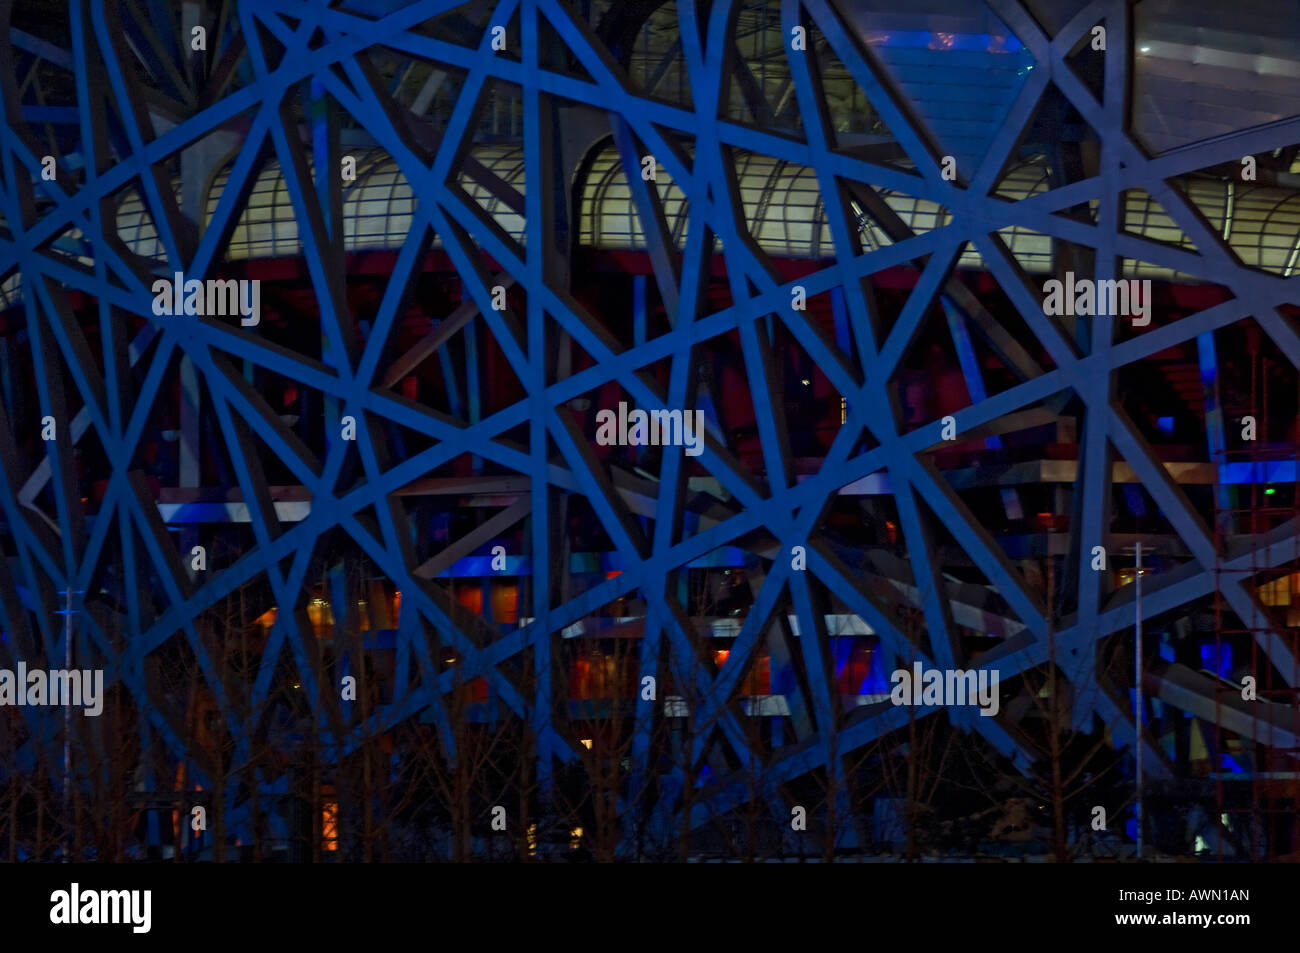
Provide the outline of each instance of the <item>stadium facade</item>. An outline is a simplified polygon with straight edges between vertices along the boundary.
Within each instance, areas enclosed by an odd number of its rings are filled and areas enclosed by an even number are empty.
[[[347,857],[669,857],[1021,851],[1124,857],[1135,848],[1229,860],[1296,855],[1300,736],[1300,476],[1300,292],[1300,29],[1262,2],[1235,3],[1231,26],[1208,0],[641,0],[41,3],[2,3],[0,202],[0,665],[104,670],[107,699],[100,719],[33,705],[6,711],[0,850],[19,856]],[[894,704],[892,673],[915,669],[973,673],[999,689],[997,706]],[[633,412],[668,428],[638,440]],[[597,439],[606,413],[619,415],[618,440]]]

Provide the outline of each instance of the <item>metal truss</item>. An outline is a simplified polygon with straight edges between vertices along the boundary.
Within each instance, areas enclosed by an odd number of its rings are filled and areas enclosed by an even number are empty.
[[[839,705],[823,605],[831,599],[866,621],[891,659],[945,668],[997,668],[1004,682],[1057,656],[1073,687],[1078,724],[1100,717],[1124,747],[1138,739],[1122,690],[1097,676],[1097,646],[1132,623],[1132,595],[1076,559],[1077,613],[1054,621],[1042,592],[1029,584],[932,462],[942,422],[902,428],[889,383],[940,295],[967,243],[976,249],[1052,364],[1018,363],[1019,383],[954,413],[959,434],[982,434],[999,419],[1065,392],[1085,406],[1072,544],[1080,554],[1110,543],[1111,460],[1118,449],[1195,558],[1146,588],[1147,612],[1166,612],[1214,592],[1217,565],[1274,567],[1294,558],[1294,523],[1247,553],[1218,553],[1203,519],[1115,399],[1116,373],[1148,356],[1252,316],[1292,364],[1300,364],[1300,337],[1277,308],[1296,299],[1295,280],[1245,267],[1169,179],[1300,141],[1300,118],[1149,156],[1127,122],[1133,55],[1127,4],[1095,0],[1050,37],[1017,0],[989,3],[1035,60],[983,155],[949,180],[940,173],[947,148],[831,0],[782,0],[780,32],[814,28],[871,101],[907,159],[878,162],[837,145],[815,55],[785,50],[798,135],[716,118],[735,71],[732,36],[737,0],[678,0],[679,54],[689,75],[692,108],[640,94],[613,51],[562,0],[501,0],[485,25],[509,25],[520,46],[497,53],[490,30],[466,46],[420,28],[457,3],[339,4],[262,0],[232,6],[201,81],[159,59],[156,77],[143,77],[130,47],[140,27],[102,4],[72,0],[72,50],[31,53],[59,59],[76,82],[75,124],[60,129],[82,158],[80,174],[42,180],[43,120],[26,112],[18,74],[6,68],[0,152],[0,278],[19,272],[40,411],[59,422],[58,440],[32,447],[37,420],[0,419],[5,560],[0,560],[0,616],[14,656],[63,658],[65,632],[52,613],[61,590],[87,591],[112,559],[126,595],[116,638],[100,613],[76,614],[74,632],[136,702],[146,727],[181,759],[186,741],[153,702],[144,659],[174,639],[190,646],[233,737],[248,745],[243,713],[258,709],[286,657],[312,703],[326,749],[337,755],[421,712],[445,728],[447,696],[467,677],[485,677],[495,699],[536,728],[540,772],[581,756],[551,683],[556,640],[598,608],[628,595],[645,600],[640,674],[675,681],[694,707],[696,764],[721,746],[733,766],[760,761],[771,789],[814,771],[837,772],[842,758],[919,715],[883,702],[845,714]],[[670,327],[627,344],[570,294],[568,250],[557,237],[567,209],[554,107],[562,103],[603,114],[622,159]],[[523,624],[507,631],[457,613],[423,566],[403,489],[467,454],[527,487],[497,532],[523,519],[533,574]],[[302,354],[232,319],[152,313],[156,277],[223,275],[223,249],[254,175],[270,155],[283,169],[320,322],[299,332],[322,343]],[[138,466],[139,436],[181,362],[207,397],[249,513],[253,545],[220,570],[193,575]],[[666,446],[655,478],[631,491],[569,410],[572,401],[613,384],[642,409],[691,407],[699,398],[693,366],[703,343],[736,334],[762,443],[762,467],[751,473],[716,431],[695,461]],[[342,534],[401,590],[396,697],[365,722],[326,684],[302,609],[305,575],[321,538]],[[481,414],[437,412],[390,389],[415,358],[394,353],[391,342],[434,233],[465,286],[466,306],[451,318],[495,339],[524,396]],[[1227,287],[1227,302],[1129,336],[1103,315],[1073,338],[1043,312],[1040,292],[995,233],[1015,225],[1094,252],[1093,278],[1118,278],[1121,257],[1148,262]],[[378,308],[361,323],[346,299],[337,182],[340,113],[396,161],[418,200]],[[835,255],[789,281],[753,242],[734,183],[731,151],[748,150],[816,170]],[[877,472],[887,475],[927,636],[919,639],[826,538],[823,520],[828,499]],[[725,667],[707,658],[678,593],[678,573],[714,550],[759,533],[775,543]],[[1099,171],[1015,203],[993,192],[1048,89],[1056,88],[1100,137]],[[525,188],[493,192],[526,220],[522,241],[511,239],[459,184],[486,90],[504,82],[521,91]],[[817,471],[796,481],[773,352],[773,316],[845,399],[846,417]],[[803,707],[793,743],[759,751],[746,731],[738,686],[764,639],[791,612]],[[226,682],[211,661],[195,620],[251,579],[266,582],[280,607],[256,677],[245,687]],[[975,660],[965,655],[934,548],[939,523],[966,552],[1024,628]],[[562,584],[557,499],[584,495],[613,546],[622,572],[573,597]],[[214,133],[239,128],[226,186],[201,227],[185,218],[161,168]],[[369,54],[378,48],[456,72],[461,82],[444,124],[424,126]],[[315,454],[249,383],[263,369],[316,394],[326,421],[323,454]],[[1188,251],[1123,232],[1122,194],[1135,187],[1149,191],[1196,246]],[[164,253],[152,261],[129,254],[114,237],[113,199],[132,186],[142,195]],[[112,470],[94,519],[82,515],[73,454],[89,435],[101,446]],[[1033,757],[1014,722],[952,708],[947,716],[1022,765]],[[639,174],[648,153],[688,198],[690,224],[682,252],[667,230],[657,188]],[[922,260],[919,276],[892,328],[877,322],[871,277]],[[311,497],[310,512],[293,524],[278,519],[263,461],[269,451]],[[890,221],[879,188],[938,203],[952,217],[924,234]],[[1109,31],[1100,99],[1068,62],[1095,23]],[[810,297],[832,292],[848,332],[833,340],[790,302],[796,284]],[[695,826],[749,799],[738,769],[691,807]],[[636,701],[634,769],[644,776],[664,694]],[[893,244],[864,250],[851,203],[879,217]],[[705,296],[718,240],[732,303],[715,309]],[[1300,670],[1278,631],[1261,646],[1291,686]],[[69,296],[99,313],[102,355],[87,346]],[[1254,594],[1236,582],[1222,595],[1242,618],[1258,616]],[[573,69],[545,66],[542,26],[564,46]],[[704,510],[688,489],[687,475],[710,477],[721,490]],[[1140,736],[1147,771],[1167,774],[1170,765],[1148,733]],[[90,265],[52,246],[71,229],[86,241]],[[423,449],[395,453],[392,432],[420,435]],[[591,357],[579,371],[557,357],[561,343]],[[1095,201],[1094,222],[1057,213]],[[496,285],[512,285],[511,306],[493,309]],[[443,645],[460,657],[458,674],[439,663]],[[338,421],[356,418],[356,440],[341,439]],[[806,572],[791,567],[794,547],[806,548]],[[149,323],[130,341],[126,314]],[[40,492],[53,501],[49,520],[34,502]],[[58,726],[28,715],[47,738]],[[12,36],[0,62],[16,63]],[[666,365],[665,387],[648,371]]]

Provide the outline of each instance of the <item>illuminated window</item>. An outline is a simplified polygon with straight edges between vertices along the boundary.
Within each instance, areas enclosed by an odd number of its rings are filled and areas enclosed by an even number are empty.
[[[338,814],[339,806],[336,800],[326,800],[322,809],[322,850],[329,852],[338,851]]]
[[[310,600],[306,609],[309,621],[316,636],[320,637],[333,627],[335,622],[330,605],[324,599],[317,597]]]

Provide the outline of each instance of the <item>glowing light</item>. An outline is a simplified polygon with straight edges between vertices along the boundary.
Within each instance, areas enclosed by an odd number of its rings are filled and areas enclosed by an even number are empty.
[[[334,851],[338,849],[338,811],[339,807],[337,801],[326,801],[323,806],[322,813],[322,849],[326,851]]]

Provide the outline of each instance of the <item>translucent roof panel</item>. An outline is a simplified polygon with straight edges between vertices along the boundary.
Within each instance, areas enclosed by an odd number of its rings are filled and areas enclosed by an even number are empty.
[[[1198,173],[1177,181],[1189,200],[1244,264],[1288,278],[1300,271],[1300,191],[1274,185],[1235,182]],[[733,153],[740,200],[747,225],[761,248],[774,257],[827,259],[835,255],[819,185],[812,169],[771,157],[737,150]],[[400,248],[411,226],[417,199],[408,181],[385,152],[358,153],[357,178],[343,193],[345,250]],[[645,238],[616,149],[607,145],[591,158],[588,174],[578,186],[579,243],[603,249],[645,249]],[[227,251],[228,260],[301,256],[300,232],[280,167],[269,162],[254,179],[246,205],[233,228]],[[1195,247],[1168,212],[1144,192],[1134,189],[1123,196],[1126,232],[1190,250]],[[142,257],[161,261],[166,255],[140,193],[130,189],[122,194],[117,209],[118,230],[127,247]],[[1015,257],[1030,272],[1046,272],[1054,266],[1052,238],[1014,225],[998,231]],[[482,143],[473,150],[473,157],[521,195],[527,194],[522,149],[512,145]],[[933,202],[880,188],[879,195],[916,234],[947,225],[949,213]],[[1048,171],[1040,158],[1030,158],[1010,168],[998,183],[995,194],[1012,202],[1048,191]],[[502,198],[463,172],[459,184],[509,236],[523,243],[524,219]],[[661,166],[655,181],[673,244],[683,250],[688,232],[688,203],[684,193]],[[871,251],[891,244],[891,239],[865,209],[851,200],[863,249]],[[1124,271],[1131,276],[1179,280],[1197,279],[1148,262],[1125,261]],[[58,251],[91,266],[90,250],[78,233],[69,231],[54,244]],[[228,170],[217,172],[206,205],[205,226],[209,223],[227,183]],[[15,274],[0,285],[0,308],[21,302],[21,279]],[[960,267],[984,268],[979,254],[967,246],[959,260]]]
[[[1295,275],[1300,254],[1300,193],[1275,187],[1245,187],[1237,184],[1232,205],[1232,219],[1224,226],[1233,249],[1244,264],[1287,277]]]
[[[616,150],[612,147],[603,150],[594,157],[582,188],[580,200],[580,243],[601,248],[622,249],[643,248],[647,245],[640,221],[634,210],[630,190]],[[684,194],[661,167],[656,174],[656,187],[662,203],[666,225],[678,247],[683,247],[686,234],[687,203]]]
[[[227,258],[238,259],[294,256],[302,252],[296,218],[280,166],[269,162],[254,179],[244,210],[237,220],[227,247]],[[205,226],[215,212],[229,175],[224,171],[216,175],[207,203]]]
[[[136,254],[151,259],[165,259],[165,251],[159,239],[152,217],[147,213],[142,197],[136,189],[132,188],[125,192],[117,210],[117,223],[118,233],[124,244]]]
[[[523,148],[513,146],[484,144],[473,150],[473,157],[506,184],[516,190],[522,198],[525,192]],[[525,226],[524,218],[490,190],[479,183],[467,173],[461,172],[458,183],[466,190],[467,194],[483,208],[507,234],[522,244],[524,240]]]
[[[831,258],[835,253],[817,178],[813,169],[771,157],[737,150],[734,155],[738,193],[750,233],[766,253],[778,257],[805,258]],[[610,147],[600,153],[594,160],[581,192],[580,243],[601,248],[643,249],[646,241],[616,149]],[[880,195],[917,232],[927,231],[946,223],[948,214],[933,202],[883,190]],[[679,250],[685,246],[687,201],[683,191],[660,169],[655,182],[663,203],[666,223]],[[872,250],[892,243],[883,230],[855,203],[851,207],[858,216],[862,247]]]
[[[343,195],[344,229],[344,247],[348,250],[390,248],[401,244],[411,226],[416,199],[410,185],[394,163],[387,161],[382,154],[374,154],[359,161],[356,181],[348,185]]]

